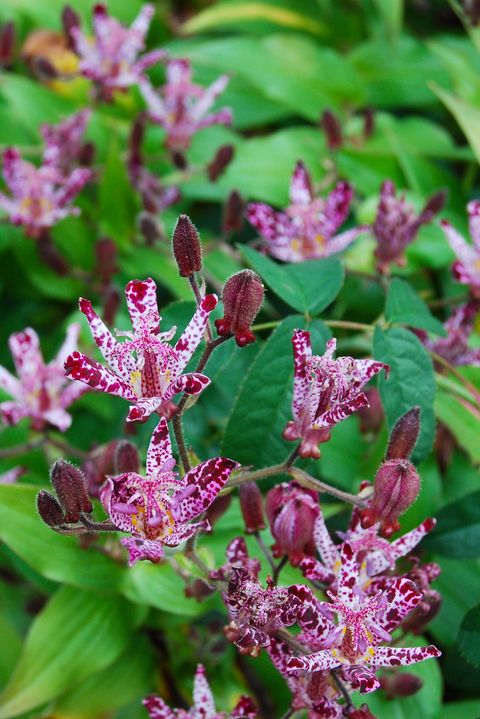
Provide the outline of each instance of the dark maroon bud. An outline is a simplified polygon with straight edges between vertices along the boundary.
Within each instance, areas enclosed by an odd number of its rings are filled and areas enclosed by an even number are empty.
[[[141,146],[144,138],[146,126],[145,121],[146,119],[143,113],[136,118],[131,131],[129,141],[130,161],[137,162],[141,162]]]
[[[63,9],[61,18],[64,31],[65,35],[69,40],[71,37],[71,30],[75,28],[79,28],[81,24],[80,17],[72,7],[66,4]]]
[[[220,147],[214,157],[212,161],[207,168],[207,173],[210,181],[215,182],[223,173],[228,165],[233,159],[235,150],[233,145],[228,144]]]
[[[163,239],[163,235],[154,214],[143,210],[138,217],[138,227],[148,246],[152,246]]]
[[[384,412],[379,391],[376,387],[370,387],[365,393],[369,402],[368,406],[361,407],[357,412],[360,422],[360,431],[363,433],[373,432],[375,433],[379,431],[384,421]]]
[[[437,214],[442,210],[445,205],[447,198],[448,194],[446,190],[441,190],[431,196],[428,200],[420,214],[419,218],[423,222],[429,222]]]
[[[256,482],[251,481],[241,485],[239,489],[239,497],[241,510],[245,524],[245,530],[247,534],[255,533],[264,529],[265,525],[263,510],[263,498]]]
[[[53,270],[57,274],[61,276],[68,274],[69,268],[65,259],[59,252],[55,246],[50,235],[48,232],[42,232],[38,238],[37,244],[39,255],[43,262]]]
[[[65,512],[65,523],[74,523],[78,522],[82,513],[90,513],[92,510],[92,505],[88,495],[85,476],[79,469],[70,463],[62,459],[58,459],[52,467],[50,476],[52,485],[56,493],[61,506]]]
[[[222,226],[224,233],[240,230],[243,224],[243,220],[245,207],[245,203],[242,197],[238,191],[234,190],[229,194],[224,207],[223,220]]]
[[[363,135],[365,140],[369,139],[373,135],[375,128],[375,117],[374,112],[371,108],[367,108],[364,113],[364,126]]]
[[[180,215],[174,230],[172,242],[173,253],[178,266],[180,276],[185,277],[191,277],[195,272],[199,272],[202,267],[202,251],[199,233],[187,215]]]
[[[393,699],[397,697],[405,697],[410,696],[418,692],[423,687],[423,682],[421,678],[413,674],[402,672],[394,672],[383,675],[380,679],[381,687],[388,699]]]
[[[342,130],[339,121],[333,112],[329,110],[325,110],[320,119],[320,125],[325,133],[327,142],[327,147],[332,150],[340,148],[343,143]]]
[[[178,150],[171,150],[171,158],[173,163],[177,169],[181,170],[185,170],[188,165],[187,160],[185,155],[182,151]]]
[[[80,149],[77,157],[78,163],[85,167],[88,167],[92,165],[95,158],[96,150],[94,143],[89,141],[83,144]]]
[[[293,481],[276,486],[267,493],[265,508],[272,535],[275,541],[273,549],[275,556],[288,555],[291,562],[295,565],[307,554],[309,555],[315,552],[313,541],[313,533],[316,520],[320,512],[318,497],[317,493],[302,487]]]
[[[60,505],[55,497],[50,493],[45,490],[41,490],[37,495],[37,500],[36,498],[38,512],[42,520],[50,527],[57,527],[65,523],[65,515]]]
[[[215,592],[216,588],[207,583],[205,580],[199,578],[192,581],[185,589],[185,596],[189,598],[193,598],[200,602]]]
[[[59,77],[59,73],[52,63],[47,58],[43,57],[37,57],[33,59],[33,71],[36,76],[42,80],[53,80]]]
[[[103,318],[106,324],[110,327],[114,324],[116,315],[119,309],[122,298],[122,293],[115,285],[111,284],[105,288],[103,295]]]
[[[115,474],[132,473],[138,473],[140,468],[140,461],[137,448],[133,443],[127,440],[120,440],[115,448],[113,464]]]
[[[420,490],[420,478],[414,466],[407,459],[389,459],[381,465],[375,477],[373,497],[369,501],[367,508],[362,511],[362,528],[368,528],[380,521],[380,533],[388,538],[401,527],[397,518],[404,513],[413,503],[416,499]]]
[[[415,406],[399,418],[394,427],[390,436],[385,459],[389,460],[396,459],[409,459],[412,453],[418,438],[420,429],[420,408]]]
[[[12,22],[7,22],[2,28],[0,32],[0,66],[6,67],[11,64],[13,60],[15,40],[15,30]]]
[[[368,705],[364,704],[359,707],[355,707],[351,706],[344,709],[343,716],[349,719],[378,719],[371,712]]]
[[[242,270],[228,279],[223,288],[222,297],[224,308],[224,317],[215,321],[216,330],[220,336],[234,335],[237,345],[242,347],[256,340],[255,336],[250,328],[263,303],[264,293],[264,287],[259,276],[251,270]]]
[[[232,499],[231,493],[223,495],[218,495],[214,501],[206,511],[205,517],[208,521],[212,528],[216,522],[223,516],[228,509],[231,503]]]
[[[110,281],[112,276],[118,271],[117,258],[118,253],[116,244],[110,237],[104,237],[97,241],[95,248],[96,260],[96,268],[98,274],[104,283],[108,284]]]

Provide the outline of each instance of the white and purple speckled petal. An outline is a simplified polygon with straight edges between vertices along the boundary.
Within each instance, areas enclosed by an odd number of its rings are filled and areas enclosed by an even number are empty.
[[[200,664],[198,664],[195,676],[193,693],[194,709],[196,719],[212,719],[216,714],[215,705],[213,695],[207,680],[204,667]]]
[[[377,667],[384,666],[404,666],[423,661],[430,658],[438,658],[442,653],[433,645],[423,647],[412,647],[408,648],[400,647],[375,647],[373,656],[369,663],[373,666]]]
[[[358,571],[356,554],[349,543],[345,542],[342,547],[340,558],[341,564],[338,585],[338,590],[337,595],[339,600],[348,606],[355,607],[355,590],[357,586],[358,575]]]
[[[137,561],[146,560],[156,564],[164,557],[164,549],[161,541],[150,540],[141,538],[137,536],[129,536],[121,539],[122,545],[127,548],[129,555],[129,565],[130,567],[135,565]]]
[[[166,545],[172,547],[178,546],[192,537],[198,532],[202,530],[208,531],[210,528],[210,524],[205,520],[200,522],[184,524],[180,523],[174,525],[171,532],[165,534],[162,538],[162,542]]]
[[[228,75],[221,75],[208,87],[204,90],[192,109],[191,114],[192,120],[197,123],[202,120],[215,101],[223,92],[228,84],[229,80]]]
[[[408,554],[427,534],[433,530],[436,524],[436,520],[428,517],[424,522],[414,529],[394,541],[390,545],[390,551],[391,561],[395,562],[400,558]]]
[[[173,496],[173,514],[178,521],[184,522],[196,517],[209,507],[226,483],[231,473],[240,464],[230,459],[222,457],[216,457],[203,462],[190,470],[184,477],[184,487]]]
[[[313,198],[311,179],[310,175],[302,161],[298,161],[296,165],[290,183],[289,194],[292,204],[297,205],[308,205],[312,202]]]
[[[311,345],[310,332],[296,329],[293,334],[292,341],[294,361],[294,378],[292,404],[292,417],[297,421],[307,398],[311,380],[311,368],[312,350]]]
[[[147,477],[153,475],[168,462],[172,461],[172,450],[167,420],[162,418],[155,429],[151,437],[147,453],[146,470]]]
[[[480,252],[480,200],[473,200],[467,204],[467,210],[469,217],[469,228],[470,234],[472,238],[474,247],[476,248],[477,252]]]
[[[127,305],[132,324],[135,330],[140,330],[142,326],[142,321],[153,321],[159,322],[159,317],[156,290],[156,285],[153,279],[149,278],[145,280],[133,280],[128,283],[125,290]]]
[[[394,580],[383,593],[387,601],[387,605],[385,611],[377,620],[380,627],[390,634],[419,603],[422,599],[422,593],[417,590],[413,582],[405,578],[401,577]]]
[[[187,373],[177,378],[168,388],[162,397],[162,401],[167,402],[180,392],[184,392],[189,395],[194,395],[199,394],[209,385],[211,381],[207,376],[200,373]]]
[[[130,386],[119,377],[99,363],[91,359],[79,352],[74,352],[66,358],[65,366],[65,370],[67,377],[83,382],[96,390],[124,398],[129,401],[136,401],[136,398]]]
[[[327,671],[340,665],[340,660],[334,656],[330,650],[323,650],[306,656],[292,657],[288,662],[287,667],[287,671],[294,671],[303,670],[308,672]]]
[[[329,256],[340,252],[347,248],[359,235],[366,233],[369,229],[369,226],[363,225],[351,229],[334,236],[329,240],[327,242],[324,249],[324,256]]]
[[[178,719],[176,712],[167,705],[162,698],[157,695],[149,695],[142,702],[149,715],[150,719]]]
[[[334,405],[333,407],[322,414],[313,422],[312,427],[314,429],[319,429],[332,427],[341,421],[345,419],[362,407],[368,406],[368,399],[365,394],[361,392],[354,398],[340,404]]]
[[[178,377],[187,365],[193,354],[203,338],[210,314],[215,308],[218,302],[218,298],[215,294],[205,295],[192,318],[174,347],[178,360],[175,369]]]
[[[19,380],[6,369],[2,366],[0,366],[0,388],[10,395],[12,397],[16,399],[20,398],[22,394],[22,386]]]
[[[325,566],[331,571],[335,568],[340,559],[340,547],[338,546],[332,541],[330,533],[327,528],[325,522],[322,512],[320,512],[315,521],[313,535],[314,542],[318,552]]]

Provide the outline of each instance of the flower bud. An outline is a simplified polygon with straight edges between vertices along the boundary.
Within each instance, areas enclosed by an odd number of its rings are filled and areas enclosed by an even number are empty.
[[[114,284],[109,284],[103,294],[103,317],[106,324],[110,327],[114,324],[116,314],[117,314],[121,301],[121,294],[119,289]]]
[[[292,564],[297,565],[306,554],[313,555],[315,551],[313,540],[313,533],[315,522],[320,512],[317,493],[300,487],[296,482],[279,484],[267,493],[265,509],[272,535],[276,541],[273,550],[275,556],[282,556],[287,554]]]
[[[202,252],[199,234],[196,228],[187,215],[180,215],[174,230],[172,243],[174,256],[178,266],[180,276],[185,277],[189,277],[202,269]]]
[[[77,156],[77,159],[80,165],[87,167],[91,166],[95,158],[96,149],[93,142],[89,141],[82,144]]]
[[[332,150],[340,148],[343,143],[342,131],[341,126],[337,118],[333,112],[329,110],[325,110],[322,115],[320,121],[320,125],[325,133],[327,142],[327,147]]]
[[[216,153],[213,159],[207,168],[207,173],[210,181],[214,182],[222,175],[226,168],[233,158],[235,150],[233,145],[229,144],[220,147]]]
[[[351,706],[346,708],[343,713],[343,716],[349,719],[376,719],[375,715],[372,714],[367,704],[364,704],[360,707],[355,707]]]
[[[383,675],[380,680],[381,687],[388,699],[393,699],[397,697],[405,697],[410,696],[418,692],[423,687],[423,682],[421,678],[416,675],[404,672],[394,672]]]
[[[263,498],[256,482],[250,481],[240,486],[239,491],[240,506],[245,525],[246,534],[251,534],[262,530],[266,527],[263,512]]]
[[[109,283],[112,276],[118,271],[117,260],[117,247],[114,241],[108,237],[103,237],[95,244],[96,264],[96,270],[101,279],[105,284]]]
[[[0,67],[5,67],[11,64],[13,60],[15,40],[15,30],[12,22],[6,22],[0,30]]]
[[[234,190],[229,194],[224,207],[222,228],[224,233],[226,233],[241,229],[243,221],[245,206],[244,200],[238,191]]]
[[[72,523],[78,522],[82,513],[90,513],[92,510],[92,505],[87,490],[85,476],[79,469],[70,463],[62,459],[58,459],[52,467],[50,476],[52,485],[55,490],[61,506],[65,512],[65,523]]]
[[[122,440],[117,443],[115,448],[113,460],[114,473],[117,475],[127,473],[139,473],[140,467],[140,461],[137,448],[133,443],[127,440]]]
[[[60,505],[55,497],[50,493],[45,490],[41,490],[37,495],[36,501],[38,513],[43,521],[50,527],[57,527],[65,523],[65,515]]]
[[[72,7],[66,4],[63,9],[61,17],[63,28],[65,35],[69,41],[70,45],[73,46],[73,43],[71,35],[71,31],[76,28],[79,28],[81,24],[80,17]]]
[[[415,406],[399,418],[392,431],[389,440],[386,455],[386,460],[401,459],[409,459],[417,441],[420,429],[420,408]]]
[[[42,231],[38,238],[37,244],[39,255],[44,263],[52,269],[57,274],[64,277],[68,272],[69,268],[67,263],[54,244],[48,231]]]
[[[429,221],[444,208],[447,198],[447,190],[441,190],[431,196],[427,201],[421,213],[421,217],[424,223]]]
[[[373,496],[367,507],[362,513],[362,528],[372,527],[376,522],[380,522],[380,532],[384,537],[389,537],[400,528],[398,517],[406,511],[416,499],[420,490],[420,478],[414,466],[407,459],[389,459],[382,464],[375,477]]]
[[[180,150],[171,150],[170,155],[173,163],[176,168],[180,170],[185,170],[188,165],[187,159],[184,153]]]
[[[215,325],[220,336],[234,335],[237,345],[242,347],[256,340],[255,336],[250,328],[263,303],[264,293],[264,287],[258,275],[250,270],[242,270],[228,279],[224,286],[222,296],[224,307],[224,317],[215,321]]]
[[[375,127],[375,117],[374,112],[371,108],[367,108],[364,113],[364,124],[363,135],[365,140],[369,139],[372,135],[374,131]]]
[[[148,246],[153,246],[159,241],[163,239],[163,236],[159,225],[154,214],[143,210],[138,217],[138,227]]]

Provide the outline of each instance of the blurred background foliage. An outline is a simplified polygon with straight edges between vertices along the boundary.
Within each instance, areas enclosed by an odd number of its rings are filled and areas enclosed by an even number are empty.
[[[281,319],[291,309],[301,316],[284,320],[272,335],[260,331],[258,343],[240,351],[229,342],[217,351],[208,370],[213,383],[185,418],[187,438],[202,459],[223,450],[243,463],[261,466],[283,459],[287,448],[280,435],[289,411],[291,374],[291,328],[307,323],[317,334],[319,346],[331,334],[317,317],[372,323],[384,313],[384,288],[362,275],[373,271],[373,241],[366,233],[345,255],[346,274],[319,305],[320,274],[305,279],[307,298],[286,297],[252,250],[237,251],[255,237],[247,226],[225,233],[222,223],[225,200],[234,189],[246,200],[260,200],[281,207],[288,201],[288,183],[296,160],[303,159],[317,183],[327,182],[333,167],[356,187],[355,216],[361,222],[373,221],[381,181],[390,177],[418,207],[439,187],[449,190],[444,216],[466,234],[466,202],[480,195],[480,30],[470,22],[475,4],[435,0],[220,0],[158,1],[147,44],[192,60],[195,80],[205,85],[226,71],[231,80],[220,102],[233,108],[234,127],[213,126],[195,135],[186,172],[176,169],[161,150],[163,130],[150,126],[144,147],[149,167],[167,184],[179,184],[182,199],[159,216],[165,239],[149,247],[139,229],[140,200],[130,186],[124,161],[132,122],[144,105],[137,91],[118,96],[113,104],[95,104],[86,137],[95,143],[97,181],[87,186],[80,196],[81,216],[63,221],[54,229],[54,241],[75,272],[61,278],[39,260],[34,242],[5,221],[0,225],[1,364],[11,367],[6,337],[28,325],[38,330],[47,359],[58,349],[67,323],[78,318],[77,299],[80,294],[99,302],[98,288],[86,279],[95,266],[95,242],[105,234],[115,241],[119,255],[115,284],[121,289],[130,278],[155,277],[166,327],[176,323],[182,329],[193,308],[189,285],[179,277],[168,243],[177,215],[186,211],[201,231],[205,251],[204,272],[210,287],[218,292],[227,276],[248,263],[257,269],[271,288],[258,323]],[[223,638],[224,613],[218,599],[200,603],[184,597],[182,581],[168,565],[140,564],[129,570],[97,551],[86,551],[75,538],[58,536],[41,524],[33,509],[36,490],[47,483],[49,458],[38,450],[20,458],[28,473],[16,486],[0,485],[0,686],[0,717],[101,718],[131,719],[146,716],[139,700],[155,688],[174,703],[189,698],[195,661],[204,661],[220,707],[230,707],[240,691],[255,689],[267,714],[279,717],[288,705],[288,690],[265,656],[255,660],[239,656]],[[425,367],[417,363],[408,382],[394,389],[389,427],[400,412],[400,394],[424,406],[424,433],[419,460],[424,489],[402,525],[406,531],[431,514],[446,519],[425,546],[443,569],[436,586],[445,598],[441,612],[431,626],[431,635],[445,652],[441,662],[431,661],[409,670],[425,679],[420,693],[392,702],[377,694],[368,701],[380,719],[475,719],[480,716],[480,569],[479,410],[470,402],[458,377],[433,372],[428,355]],[[0,75],[0,146],[17,145],[27,159],[39,160],[41,123],[55,123],[89,103],[89,81],[39,78],[25,57],[25,42],[33,30],[59,32],[63,0],[2,0],[0,22],[14,21],[17,47],[14,65]],[[408,264],[396,273],[412,285],[441,322],[448,316],[448,300],[465,291],[451,279],[452,253],[439,227],[425,226],[407,252]],[[385,450],[386,426],[374,437],[360,432],[358,416],[338,425],[313,472],[338,486],[354,492],[361,478],[372,477]],[[77,403],[67,441],[84,450],[123,435],[124,404],[114,398],[90,392]],[[236,499],[201,547],[207,562],[221,562],[227,541],[243,527]],[[398,326],[395,335],[377,331],[373,345],[376,356],[400,357],[400,341],[407,357],[423,351],[415,337]],[[332,155],[318,121],[327,108],[339,117],[345,142]],[[226,142],[235,146],[235,157],[221,177],[211,183],[203,167]],[[371,353],[371,334],[338,331],[340,352]],[[129,24],[141,8],[140,0],[109,0],[109,13]],[[0,441],[5,448],[27,440],[28,422],[1,431]],[[325,505],[333,527],[345,527],[346,515],[339,504]],[[93,1],[71,0],[88,28]],[[374,112],[374,132],[366,139],[362,136],[366,109]],[[460,369],[461,376],[480,387],[480,369]],[[152,427],[142,426],[133,440],[144,450]],[[114,325],[128,326],[123,303]],[[156,83],[164,79],[161,65],[149,71]],[[90,347],[87,326],[82,324],[82,347]],[[444,427],[434,446],[435,417]],[[283,581],[299,579],[289,568]],[[69,63],[66,55],[51,62]]]

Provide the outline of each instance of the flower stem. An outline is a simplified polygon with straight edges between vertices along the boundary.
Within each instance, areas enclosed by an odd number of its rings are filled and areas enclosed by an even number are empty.
[[[41,437],[15,446],[10,447],[0,450],[0,459],[15,457],[37,449],[43,446],[45,442],[45,438]]]
[[[58,449],[64,453],[71,456],[75,457],[79,459],[86,459],[90,453],[86,451],[82,450],[71,445],[65,441],[48,435],[46,438],[46,443]]]
[[[342,695],[344,699],[346,704],[345,708],[349,708],[353,706],[352,700],[350,695],[345,685],[338,675],[337,670],[335,669],[330,669],[330,673],[338,689]]]
[[[462,385],[466,388],[471,395],[477,405],[480,405],[480,393],[473,384],[462,375],[456,368],[440,355],[433,351],[429,350],[429,353],[434,361],[444,367],[450,373],[459,380]]]
[[[195,275],[190,275],[188,278],[189,283],[196,298],[197,306],[200,306],[203,298],[202,297],[201,292],[196,279]],[[207,347],[212,341],[212,333],[210,324],[207,320],[206,330],[207,340]]]
[[[277,566],[269,549],[266,545],[263,539],[258,531],[253,533],[257,542],[272,571],[272,576],[274,576],[277,570]]]
[[[327,493],[337,498],[350,503],[362,509],[366,508],[366,504],[364,500],[357,496],[343,491],[321,481],[313,477],[303,470],[296,468],[291,468],[290,473],[298,483],[307,488],[312,489],[321,493]]]

